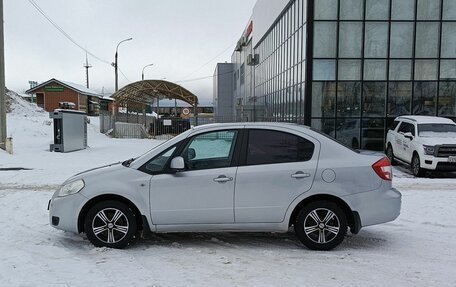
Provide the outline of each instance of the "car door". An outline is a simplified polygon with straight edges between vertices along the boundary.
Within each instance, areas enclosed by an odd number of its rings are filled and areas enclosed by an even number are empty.
[[[187,140],[173,152],[172,157],[182,156],[186,166],[184,170],[176,172],[166,172],[154,174],[150,181],[150,203],[152,220],[154,224],[159,225],[202,224],[233,223],[234,219],[233,202],[236,167],[234,163],[236,143],[238,139],[239,130],[220,130],[196,135]],[[167,159],[168,165],[171,157]]]
[[[407,155],[410,147],[410,139],[405,137],[404,134],[411,132],[409,133],[411,133],[414,128],[413,124],[409,123],[410,122],[403,121],[398,129],[397,138],[397,147],[394,151],[396,156],[402,160],[409,162],[410,162],[410,160]]]
[[[410,122],[407,133],[408,132],[411,133],[413,137],[412,139],[404,137],[403,146],[404,156],[404,160],[408,162],[411,162],[413,151],[413,141],[415,140],[416,134],[416,129],[414,124]]]
[[[267,129],[259,127],[247,129],[242,148],[241,159],[236,178],[234,210],[235,209],[235,223],[275,223],[283,221],[287,210],[291,202],[298,196],[311,188],[315,176],[320,146],[317,140],[309,136],[305,136],[291,130],[287,131],[275,129]]]

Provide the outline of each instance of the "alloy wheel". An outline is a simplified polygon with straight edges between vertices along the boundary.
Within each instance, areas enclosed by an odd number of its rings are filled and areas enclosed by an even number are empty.
[[[129,230],[129,222],[127,216],[120,210],[116,208],[106,208],[99,211],[93,219],[92,222],[92,230],[97,239],[105,243],[113,244],[118,242],[125,238]]]
[[[332,211],[328,209],[324,208],[318,208],[311,211],[306,217],[304,221],[304,231],[307,237],[312,241],[319,244],[323,244],[328,243],[335,239],[339,233],[341,225],[339,219],[336,214]]]

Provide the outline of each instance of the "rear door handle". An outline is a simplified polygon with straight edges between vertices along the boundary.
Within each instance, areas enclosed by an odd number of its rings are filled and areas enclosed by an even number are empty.
[[[217,176],[219,177],[212,179],[216,182],[222,183],[230,181],[234,180],[233,179],[232,177],[227,177],[223,175],[219,175],[221,176]]]
[[[305,173],[301,171],[300,171],[296,172],[297,173],[291,175],[292,178],[296,178],[297,179],[302,178],[306,178],[311,176],[311,174],[309,173]]]

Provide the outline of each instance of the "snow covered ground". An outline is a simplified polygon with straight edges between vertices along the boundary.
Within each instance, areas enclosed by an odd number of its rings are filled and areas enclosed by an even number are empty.
[[[456,208],[456,178],[453,174],[446,178],[437,177],[424,179],[413,178],[403,166],[395,169],[394,185],[403,193],[403,208],[400,217],[394,222],[362,229],[357,236],[349,235],[341,246],[330,252],[318,252],[305,249],[291,232],[284,234],[246,233],[196,233],[160,234],[137,242],[125,250],[114,250],[94,247],[82,236],[53,229],[48,223],[47,203],[55,187],[70,175],[85,169],[135,156],[151,148],[160,142],[148,140],[123,140],[111,139],[97,133],[97,122],[93,118],[89,127],[89,149],[66,154],[50,153],[48,149],[52,138],[52,131],[46,114],[28,105],[16,105],[14,112],[8,115],[8,129],[14,138],[15,154],[9,155],[0,151],[0,168],[23,167],[32,170],[10,171],[0,171],[0,237],[0,286],[299,286],[456,286]]]

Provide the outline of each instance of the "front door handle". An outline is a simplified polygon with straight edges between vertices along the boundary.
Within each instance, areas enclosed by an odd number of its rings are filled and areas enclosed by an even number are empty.
[[[296,172],[297,173],[291,175],[292,178],[296,178],[297,179],[310,177],[312,175],[309,173],[305,173],[301,171],[300,171]]]
[[[223,175],[219,175],[221,176],[217,176],[219,177],[212,179],[216,182],[222,183],[230,181],[234,180],[233,179],[232,177],[227,177]]]

